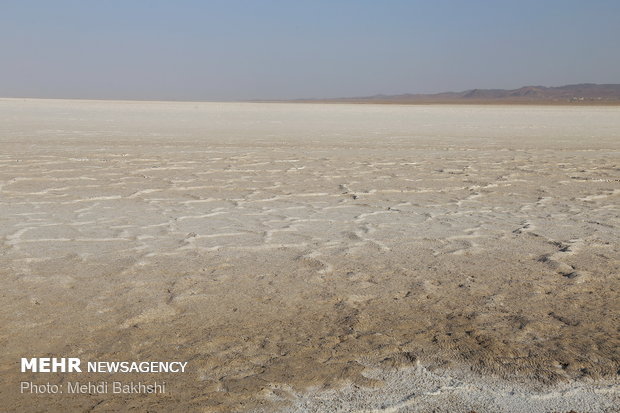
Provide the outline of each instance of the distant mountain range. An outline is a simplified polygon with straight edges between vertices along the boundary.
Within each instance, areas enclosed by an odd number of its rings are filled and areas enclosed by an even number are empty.
[[[460,92],[446,92],[434,94],[411,94],[389,95],[378,95],[362,97],[326,99],[313,99],[304,101],[366,103],[392,103],[396,104],[435,103],[530,103],[553,104],[620,104],[620,84],[597,84],[586,83],[556,87],[534,86],[527,86],[512,90],[500,89],[473,89]]]

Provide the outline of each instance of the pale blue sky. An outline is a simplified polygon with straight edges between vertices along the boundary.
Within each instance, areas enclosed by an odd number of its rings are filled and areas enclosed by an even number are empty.
[[[559,85],[584,82],[620,83],[620,0],[487,0],[382,1],[352,0],[273,1],[105,0],[56,0],[52,1],[0,0],[0,96],[199,100],[263,99],[362,96],[381,93],[434,92],[475,88],[511,88],[527,85]]]

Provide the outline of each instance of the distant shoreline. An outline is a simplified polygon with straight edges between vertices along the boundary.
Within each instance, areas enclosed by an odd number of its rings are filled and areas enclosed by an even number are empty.
[[[305,103],[328,104],[367,104],[390,105],[484,105],[495,106],[512,105],[535,106],[620,106],[620,100],[616,101],[546,101],[530,100],[526,101],[520,100],[461,100],[457,99],[453,100],[414,100],[410,101],[406,100],[359,100],[355,99],[349,100],[336,100],[327,99],[323,100],[296,100],[274,101],[249,101],[255,103]]]
[[[612,101],[574,101],[500,100],[462,100],[458,99],[450,100],[399,100],[345,99],[318,99],[274,100],[237,100],[231,101],[219,100],[171,100],[133,99],[79,98],[55,98],[33,97],[0,97],[0,101],[31,101],[35,100],[50,101],[105,102],[148,103],[189,103],[193,104],[204,103],[255,103],[278,104],[334,104],[381,105],[426,106],[432,105],[485,106],[557,106],[580,107],[595,107],[600,106],[611,107],[620,106],[620,100]]]
[[[0,99],[39,99],[102,101],[148,102],[227,103],[303,103],[326,104],[370,104],[393,105],[513,105],[566,106],[620,106],[620,84],[605,84],[583,83],[578,84],[553,87],[539,86],[526,86],[516,89],[473,89],[457,92],[445,92],[426,94],[415,93],[393,94],[380,94],[368,96],[354,96],[329,98],[325,97],[313,98],[273,99],[266,99],[256,98],[252,99],[224,100],[140,99],[86,98],[48,98],[26,97],[0,97]]]

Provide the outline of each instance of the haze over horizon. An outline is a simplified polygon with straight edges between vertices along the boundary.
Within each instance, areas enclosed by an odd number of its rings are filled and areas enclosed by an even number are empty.
[[[543,3],[532,1],[439,1],[430,3],[421,1],[321,1],[298,3],[279,1],[189,1],[81,2],[64,0],[53,2],[27,1],[7,1],[0,5],[0,97],[184,100],[227,100],[329,98],[383,94],[432,93],[480,88],[512,89],[528,85],[557,86],[580,83],[620,83],[620,57],[615,43],[620,36],[620,2],[600,0],[590,2],[550,0]]]

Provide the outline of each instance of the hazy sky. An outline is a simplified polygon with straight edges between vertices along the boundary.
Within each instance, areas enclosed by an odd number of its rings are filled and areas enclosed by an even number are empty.
[[[620,0],[453,0],[403,1],[393,0],[291,0],[285,1],[89,0],[0,0],[0,96],[153,99],[214,100],[363,96],[381,93],[433,92],[479,88],[511,88],[527,85],[558,85],[587,82],[620,84]]]

